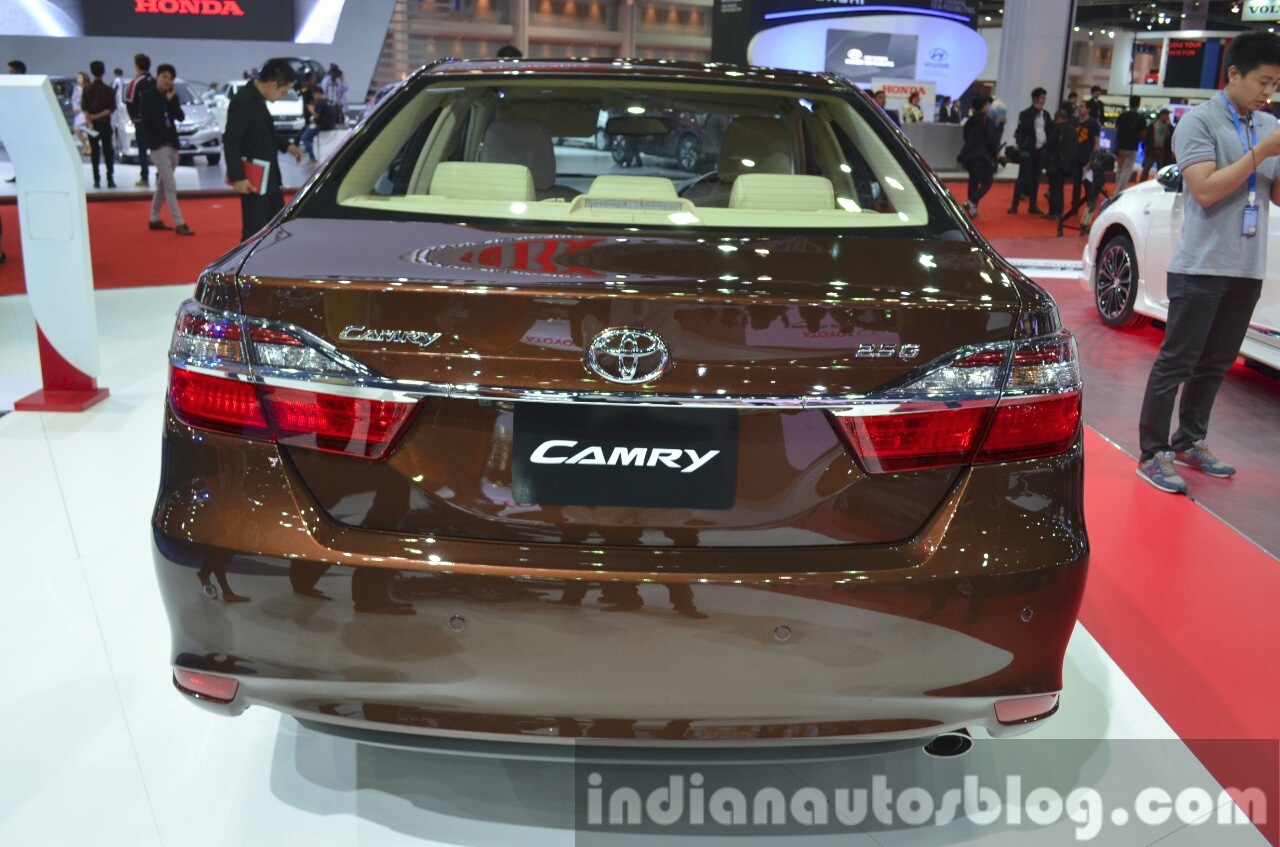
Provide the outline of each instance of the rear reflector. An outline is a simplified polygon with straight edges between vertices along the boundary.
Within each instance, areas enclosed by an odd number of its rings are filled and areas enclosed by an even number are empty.
[[[1001,401],[991,428],[976,459],[977,463],[990,463],[1031,459],[1055,455],[1065,452],[1074,441],[1079,430],[1081,410],[1081,395],[1077,392],[1066,395],[1053,395],[1046,397],[1007,398]]]
[[[1058,708],[1059,694],[1055,693],[1046,695],[997,701],[994,708],[998,721],[1006,725],[1022,723],[1048,716]]]
[[[253,438],[266,439],[271,437],[253,384],[223,377],[216,377],[172,367],[169,391],[170,405],[176,417],[190,426]]]
[[[836,423],[869,472],[878,473],[911,471],[969,463],[989,417],[992,406],[985,405],[953,410],[944,408],[927,411],[910,411],[905,405],[891,414],[865,417],[853,416],[835,418]]]
[[[410,403],[381,401],[268,386],[263,389],[264,400],[279,443],[379,459],[390,449],[415,406]]]
[[[199,697],[224,703],[233,700],[238,690],[238,680],[228,677],[189,670],[182,668],[175,668],[174,677],[176,685],[185,692]]]

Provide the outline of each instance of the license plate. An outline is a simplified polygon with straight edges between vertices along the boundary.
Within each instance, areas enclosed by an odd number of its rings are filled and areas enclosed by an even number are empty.
[[[737,410],[516,403],[514,419],[513,494],[520,504],[709,509],[727,509],[733,506],[736,483],[738,444]]]

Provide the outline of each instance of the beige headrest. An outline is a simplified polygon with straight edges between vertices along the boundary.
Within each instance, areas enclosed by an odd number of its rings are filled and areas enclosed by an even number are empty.
[[[771,210],[784,212],[830,210],[835,208],[834,186],[828,178],[818,176],[763,174],[742,174],[734,181],[728,208]]]
[[[618,175],[601,175],[594,179],[588,191],[588,197],[600,197],[645,200],[661,200],[676,201],[678,197],[671,180],[663,177],[622,176]]]
[[[529,168],[518,164],[470,162],[442,162],[435,167],[430,187],[430,194],[454,199],[532,201],[535,197],[533,179]]]
[[[792,140],[785,124],[781,119],[745,116],[736,118],[726,128],[719,156],[717,169],[719,178],[723,181],[730,181],[741,174],[753,173],[778,174],[794,174],[794,150]]]

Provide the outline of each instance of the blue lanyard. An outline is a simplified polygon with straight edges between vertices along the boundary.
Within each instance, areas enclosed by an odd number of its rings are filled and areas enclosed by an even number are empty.
[[[1237,111],[1224,92],[1219,92],[1230,113],[1242,145],[1244,154],[1248,155],[1256,143],[1256,129],[1251,115],[1249,123],[1249,136],[1247,140],[1242,122]],[[1250,175],[1248,183],[1249,197],[1248,201],[1249,205],[1256,205],[1257,174],[1256,169]]]

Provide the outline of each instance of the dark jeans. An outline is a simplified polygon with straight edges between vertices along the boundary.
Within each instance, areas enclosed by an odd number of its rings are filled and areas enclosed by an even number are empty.
[[[1044,150],[1023,151],[1016,184],[1013,204],[1015,209],[1021,199],[1025,198],[1029,200],[1030,207],[1035,208],[1039,206],[1038,194],[1040,179],[1040,173],[1043,169]]]
[[[1164,339],[1147,384],[1140,417],[1140,445],[1144,461],[1158,451],[1182,451],[1205,439],[1212,405],[1225,373],[1234,362],[1246,333],[1254,307],[1260,296],[1261,280],[1253,279],[1168,273],[1169,307]],[[1179,386],[1183,388],[1178,410],[1179,428],[1170,440],[1171,418]]]
[[[1048,184],[1048,214],[1060,217],[1064,214],[1064,201],[1065,173],[1060,170],[1051,170],[1046,173]]]
[[[140,167],[140,179],[145,181],[148,180],[148,172],[149,152],[151,148],[148,145],[143,126],[139,120],[135,124],[135,139],[138,150],[139,163]]]
[[[94,122],[92,125],[98,134],[90,137],[92,170],[95,186],[100,183],[100,161],[105,159],[105,166],[108,182],[114,182],[114,153],[111,122],[107,120]]]
[[[267,225],[284,206],[283,196],[279,188],[264,195],[252,194],[240,195],[242,218],[242,241],[247,240]]]
[[[993,184],[995,167],[994,163],[981,159],[972,159],[965,164],[969,173],[968,201],[976,206],[987,193]]]
[[[1157,149],[1148,147],[1144,149],[1144,157],[1142,165],[1141,181],[1146,181],[1153,165],[1157,170],[1173,163],[1174,158],[1168,150],[1164,148]]]

